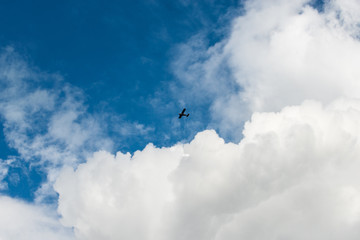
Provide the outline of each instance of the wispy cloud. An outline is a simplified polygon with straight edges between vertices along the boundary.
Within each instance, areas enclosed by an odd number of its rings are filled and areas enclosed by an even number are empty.
[[[17,55],[12,48],[7,48],[1,56],[1,82],[2,86],[0,108],[4,124],[4,132],[8,143],[20,153],[22,158],[26,160],[37,160],[39,164],[49,164],[52,166],[60,165],[65,163],[72,164],[84,159],[75,159],[83,153],[85,146],[87,149],[96,148],[96,141],[90,141],[92,137],[96,139],[103,137],[98,124],[93,117],[86,113],[86,105],[82,102],[84,98],[80,90],[63,82],[60,76],[44,73],[30,68],[28,64],[18,55]],[[110,145],[104,141],[102,145],[110,149],[107,145]],[[51,84],[51,88],[44,87]]]
[[[0,239],[7,239],[29,240],[42,239],[46,239],[63,240],[74,239],[71,229],[67,229],[62,226],[57,219],[56,212],[49,208],[43,206],[41,207],[19,201],[8,197],[0,196],[0,209],[1,213],[0,222]]]
[[[137,122],[133,123],[126,121],[126,117],[120,117],[116,114],[100,113],[89,113],[85,101],[86,97],[81,89],[69,84],[58,74],[50,74],[42,71],[31,65],[10,46],[1,52],[0,61],[0,82],[1,86],[0,97],[0,114],[3,124],[4,135],[9,146],[17,151],[19,155],[15,161],[26,161],[30,163],[29,167],[38,166],[47,176],[47,180],[37,192],[38,201],[48,194],[55,194],[51,189],[58,172],[64,165],[75,167],[82,162],[95,151],[102,150],[112,151],[115,142],[109,136],[111,130],[115,140],[121,137],[124,142],[127,138],[148,135],[154,129]],[[2,173],[6,174],[7,164],[3,162]]]
[[[0,190],[8,189],[7,188],[7,183],[3,181],[6,176],[7,176],[9,165],[11,164],[11,160],[5,160],[7,161],[0,159]]]

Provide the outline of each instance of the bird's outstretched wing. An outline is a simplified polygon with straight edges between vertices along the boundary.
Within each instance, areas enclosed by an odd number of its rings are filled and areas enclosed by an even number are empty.
[[[186,110],[186,108],[184,108],[181,113],[181,114],[185,114],[184,113]]]

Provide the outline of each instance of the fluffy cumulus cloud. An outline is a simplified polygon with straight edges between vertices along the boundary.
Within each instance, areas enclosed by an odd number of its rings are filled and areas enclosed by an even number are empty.
[[[150,144],[146,148],[131,155],[119,153],[113,155],[104,151],[97,153],[75,169],[67,167],[56,181],[55,188],[59,195],[59,211],[63,225],[74,228],[76,239],[281,239],[358,239],[360,235],[360,178],[358,173],[360,168],[360,102],[358,98],[360,73],[356,64],[360,61],[359,25],[360,17],[359,12],[360,4],[354,0],[341,1],[335,0],[326,1],[320,13],[305,0],[288,1],[282,0],[248,0],[244,6],[244,14],[234,20],[230,37],[210,48],[194,53],[188,64],[185,55],[174,66],[179,68],[176,74],[182,77],[184,86],[195,84],[196,89],[190,90],[193,99],[201,100],[201,96],[196,96],[197,92],[213,96],[211,107],[218,115],[214,118],[220,132],[239,135],[239,129],[243,132],[240,143],[227,143],[212,130],[201,132],[188,144],[179,144],[169,148],[158,148]],[[191,49],[198,44],[196,39],[183,49]],[[231,78],[216,78],[222,73],[230,74]]]
[[[277,0],[267,1],[255,1],[247,2],[246,7],[247,14],[235,20],[233,30],[224,50],[229,57],[229,61],[233,69],[238,83],[244,90],[241,94],[244,101],[248,104],[251,111],[276,111],[289,104],[299,104],[305,99],[316,99],[326,103],[341,96],[358,97],[360,71],[356,64],[359,60],[360,46],[358,38],[359,32],[358,24],[360,20],[359,7],[358,2],[353,0],[343,1],[334,0],[325,2],[324,11],[320,13],[315,9],[308,5],[309,1],[304,0],[288,1]]]
[[[56,189],[59,193],[59,213],[63,216],[62,223],[66,226],[74,227],[77,239],[240,239],[338,239],[342,237],[349,239],[358,239],[360,235],[360,178],[358,172],[360,165],[360,101],[340,100],[326,106],[314,101],[308,101],[299,106],[287,107],[278,113],[255,113],[244,129],[244,138],[239,144],[227,143],[214,132],[210,130],[199,133],[191,143],[167,148],[157,148],[151,145],[131,156],[118,153],[114,156],[106,152],[99,152],[75,170],[67,169],[61,175],[56,184]]]

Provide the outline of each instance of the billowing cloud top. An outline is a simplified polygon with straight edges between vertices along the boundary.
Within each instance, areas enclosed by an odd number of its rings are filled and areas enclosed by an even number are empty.
[[[60,195],[59,204],[59,211],[63,217],[62,223],[75,228],[76,236],[80,239],[267,239],[303,239],[314,235],[309,239],[338,239],[345,236],[347,240],[359,238],[360,210],[360,178],[358,174],[360,150],[359,140],[360,132],[360,101],[339,100],[326,107],[317,102],[310,101],[298,106],[285,108],[280,113],[260,113],[253,115],[252,121],[247,123],[244,130],[244,139],[238,144],[226,143],[213,131],[200,132],[191,143],[170,148],[159,148],[149,145],[142,151],[137,152],[132,156],[119,153],[115,156],[105,152],[98,152],[86,163],[80,165],[76,171],[68,169],[63,172],[55,186]]]
[[[299,104],[305,99],[315,99],[324,102],[328,102],[340,97],[358,97],[360,70],[357,65],[360,59],[360,45],[358,39],[359,32],[358,25],[360,18],[360,8],[357,1],[329,1],[325,3],[324,12],[320,13],[315,9],[306,4],[310,1],[298,0],[294,1],[248,1],[246,7],[247,14],[235,20],[231,36],[225,47],[225,52],[230,56],[230,62],[238,83],[245,90],[240,94],[252,111],[277,111],[288,104]]]

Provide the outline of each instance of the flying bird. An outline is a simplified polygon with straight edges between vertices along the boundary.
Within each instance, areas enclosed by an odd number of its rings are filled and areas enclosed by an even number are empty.
[[[184,116],[188,117],[189,115],[190,114],[185,114],[186,108],[184,108],[180,114],[179,112],[179,119]]]

